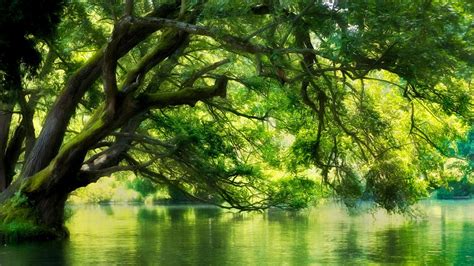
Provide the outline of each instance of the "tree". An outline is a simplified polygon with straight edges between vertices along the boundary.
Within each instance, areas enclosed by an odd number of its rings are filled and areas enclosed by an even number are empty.
[[[47,229],[57,236],[63,235],[64,204],[69,193],[114,172],[129,171],[178,189],[193,197],[206,193],[216,195],[224,207],[254,210],[275,206],[301,207],[314,187],[314,182],[304,176],[303,168],[314,168],[324,183],[350,206],[365,195],[389,211],[403,211],[428,191],[436,178],[433,174],[458,133],[452,126],[472,121],[472,90],[469,85],[474,57],[470,45],[474,36],[471,24],[473,7],[466,3],[447,4],[442,1],[397,4],[374,1],[342,1],[332,4],[327,1],[183,1],[126,1],[125,5],[104,1],[87,3],[71,1],[64,12],[57,36],[52,40],[38,40],[38,47],[46,58],[36,78],[23,74],[23,83],[33,84],[23,101],[11,101],[21,108],[19,116],[31,127],[34,117],[25,107],[44,119],[38,136],[25,141],[15,133],[10,133],[9,146],[15,146],[15,162],[8,162],[19,170],[13,182],[3,178],[7,188],[0,194],[1,216],[4,222],[27,220]],[[286,166],[295,178],[275,184],[263,170],[273,167],[282,169]],[[284,145],[278,136],[296,136],[287,157],[277,153]],[[22,123],[10,123],[11,132],[17,132]],[[54,103],[49,97],[57,93]]]
[[[0,96],[0,189],[3,190],[11,182],[14,171],[13,167],[18,156],[21,143],[18,139],[28,138],[27,149],[29,149],[34,138],[34,130],[31,121],[32,112],[26,102],[21,82],[22,72],[32,73],[39,67],[41,55],[35,47],[35,41],[30,37],[39,38],[47,38],[52,35],[54,27],[59,21],[59,13],[63,5],[63,1],[37,1],[33,3],[26,1],[13,1],[1,0],[0,5],[0,11],[3,15],[0,21],[0,63]],[[15,133],[16,137],[8,144],[8,140],[13,108],[17,102],[20,106],[24,118]]]

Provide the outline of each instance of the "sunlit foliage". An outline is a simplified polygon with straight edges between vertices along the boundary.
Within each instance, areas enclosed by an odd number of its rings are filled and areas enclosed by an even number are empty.
[[[145,197],[159,186],[178,191],[190,199],[212,202],[226,208],[257,211],[271,206],[297,208],[306,207],[322,195],[331,194],[352,208],[364,199],[391,212],[404,211],[447,181],[446,158],[466,161],[468,144],[457,145],[473,124],[472,77],[474,31],[472,25],[474,7],[466,1],[451,3],[443,1],[221,1],[162,1],[67,1],[55,36],[34,39],[35,48],[44,58],[36,76],[22,71],[24,96],[10,100],[14,111],[2,153],[15,137],[16,129],[29,125],[26,136],[19,138],[18,155],[7,175],[15,175],[17,188],[21,187],[33,198],[64,189],[65,194],[116,172],[126,172],[148,180],[137,179],[129,184]],[[471,169],[456,172],[454,179],[464,177]],[[19,58],[16,65],[27,62]]]

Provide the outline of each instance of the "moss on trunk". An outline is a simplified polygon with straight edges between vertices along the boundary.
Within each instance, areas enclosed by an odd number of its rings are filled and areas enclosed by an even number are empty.
[[[67,231],[59,231],[48,228],[44,226],[40,226],[30,222],[12,222],[0,224],[0,245],[6,244],[17,243],[28,241],[45,241],[50,240],[61,239],[67,237]]]
[[[63,226],[64,218],[64,203],[60,204],[50,199],[37,200],[33,201],[23,194],[18,191],[15,195],[0,205],[0,244],[12,243],[26,241],[37,241],[59,239],[67,238],[68,234],[67,229]],[[45,208],[50,208],[49,212],[45,212]],[[51,202],[51,204],[45,204],[45,202]]]

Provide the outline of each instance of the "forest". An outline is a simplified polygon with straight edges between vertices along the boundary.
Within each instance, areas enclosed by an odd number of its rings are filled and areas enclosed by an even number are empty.
[[[445,195],[460,189],[463,197],[474,192],[474,108],[472,83],[474,59],[474,5],[469,1],[424,0],[420,1],[329,0],[96,0],[0,0],[0,167],[0,238],[51,239],[66,238],[68,234],[65,224],[67,199],[81,188],[110,178],[124,182],[147,183],[195,202],[207,202],[225,209],[252,211],[305,208],[324,198],[330,198],[353,210],[363,202],[391,213],[408,213],[413,205],[438,190]]]

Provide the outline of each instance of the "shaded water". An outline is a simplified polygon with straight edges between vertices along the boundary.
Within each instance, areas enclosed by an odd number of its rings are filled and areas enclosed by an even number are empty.
[[[359,265],[391,263],[395,264],[426,265],[474,265],[474,200],[464,201],[425,201],[419,205],[428,217],[423,221],[414,222],[399,216],[389,216],[382,212],[351,216],[338,205],[328,204],[300,213],[292,213],[280,211],[271,211],[264,214],[235,214],[211,207],[199,206],[74,206],[75,214],[67,224],[72,236],[69,241],[4,246],[0,248],[0,265],[282,265],[303,265],[338,264]]]

